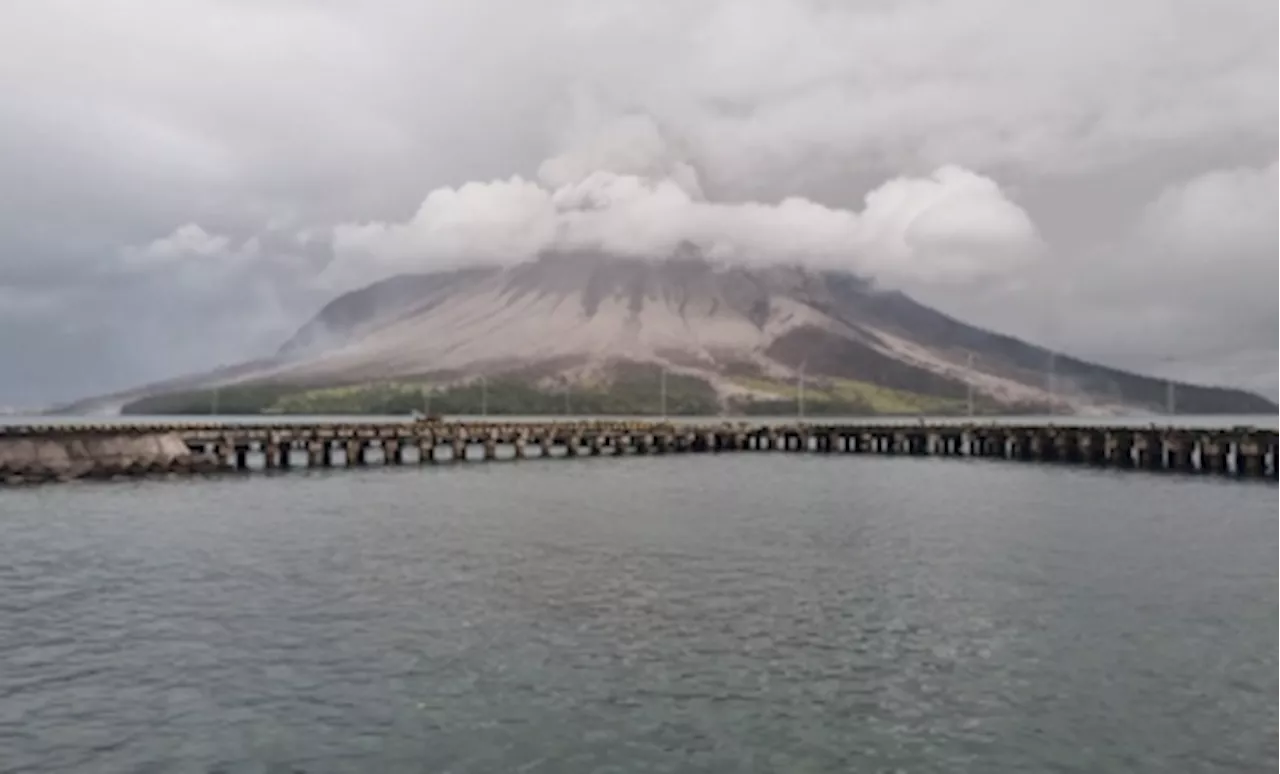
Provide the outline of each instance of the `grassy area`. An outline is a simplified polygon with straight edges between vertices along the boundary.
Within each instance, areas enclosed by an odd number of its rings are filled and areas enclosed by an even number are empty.
[[[145,415],[149,414],[162,415],[245,414],[259,414],[285,396],[300,389],[296,386],[274,385],[229,385],[216,390],[208,389],[180,391],[149,396],[125,404],[122,409],[123,414]]]
[[[889,388],[858,380],[835,378],[822,378],[805,385],[805,411],[809,415],[947,414],[960,413],[966,409],[966,402]],[[776,397],[737,400],[734,405],[736,411],[747,414],[789,414],[796,411],[798,387],[796,383],[757,377],[738,377],[731,380],[737,385]]]
[[[424,396],[429,386],[423,383],[406,382],[384,382],[379,383],[308,389],[284,395],[265,408],[265,412],[287,414],[403,414],[424,410],[426,401]]]
[[[594,383],[571,385],[566,406],[564,387],[540,385],[530,378],[492,377],[484,389],[479,382],[444,386],[413,378],[337,386],[314,386],[267,384],[226,386],[217,390],[216,411],[222,414],[288,414],[292,415],[359,414],[404,415],[414,411],[436,414],[549,415],[573,414],[620,415],[658,415],[661,411],[661,370],[655,366],[626,363]],[[888,388],[856,379],[816,378],[805,386],[805,414],[816,416],[959,414],[967,410],[965,401]],[[730,413],[752,415],[793,415],[796,411],[796,383],[758,376],[731,376],[733,383],[770,397],[736,398],[728,407]],[[704,379],[668,373],[666,412],[672,415],[716,415],[724,409],[711,385]],[[212,389],[170,393],[144,398],[124,406],[125,414],[208,414],[216,407]],[[979,412],[1001,410],[980,397],[977,407]]]
[[[553,415],[566,413],[612,415],[656,415],[662,411],[659,368],[636,365],[619,368],[609,379],[594,384],[570,386],[567,404],[564,388],[540,386],[528,380],[494,377],[483,386],[478,381],[463,385],[437,386],[416,379],[324,387],[289,385],[234,385],[218,389],[216,403],[213,390],[184,391],[144,398],[124,406],[125,414],[209,414],[215,408],[221,414],[376,414],[399,415],[417,411],[436,414]],[[706,415],[719,413],[720,405],[715,391],[704,379],[667,374],[667,413],[675,415]]]
[[[832,379],[830,391],[838,399],[864,403],[870,407],[874,413],[886,414],[913,413],[944,414],[962,411],[966,405],[964,401],[927,395],[883,387],[867,382],[848,379]]]

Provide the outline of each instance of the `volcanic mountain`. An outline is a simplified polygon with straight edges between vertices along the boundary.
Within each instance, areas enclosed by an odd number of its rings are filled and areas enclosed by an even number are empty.
[[[1052,353],[1017,339],[975,328],[847,273],[778,266],[755,268],[717,264],[695,257],[655,261],[584,254],[557,254],[514,266],[474,268],[393,277],[335,298],[267,360],[138,390],[122,398],[152,397],[220,385],[270,385],[279,393],[378,383],[427,384],[440,391],[474,384],[479,379],[520,383],[551,395],[568,388],[606,391],[616,380],[650,380],[657,372],[703,386],[719,410],[790,410],[801,378],[813,413],[964,411],[972,402],[982,411],[1165,409],[1167,382]],[[1274,403],[1238,389],[1176,385],[1177,410],[1186,413],[1275,412]]]

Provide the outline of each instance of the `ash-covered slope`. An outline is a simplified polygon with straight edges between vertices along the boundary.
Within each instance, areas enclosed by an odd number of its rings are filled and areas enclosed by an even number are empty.
[[[335,300],[280,350],[291,362],[278,373],[296,378],[343,377],[356,374],[392,376],[451,369],[496,370],[553,359],[650,361],[715,370],[738,361],[755,361],[777,336],[802,325],[825,323],[820,312],[792,298],[792,290],[811,280],[802,271],[774,269],[758,272],[716,267],[699,260],[641,261],[577,255],[557,256],[503,270],[495,269],[395,278]]]
[[[707,378],[724,394],[761,389],[769,380],[790,382],[802,368],[808,378],[846,379],[913,393],[953,398],[966,397],[970,388],[987,401],[1010,406],[1061,404],[1063,409],[1105,406],[1159,408],[1165,404],[1166,382],[1058,355],[1052,380],[1048,375],[1049,351],[1012,338],[974,328],[916,303],[901,293],[881,292],[852,275],[782,267],[752,269],[716,265],[694,257],[655,261],[583,255],[553,255],[511,268],[485,268],[396,277],[335,299],[280,349],[279,362],[254,377],[314,384],[431,375],[459,378],[516,371],[574,377],[601,371],[616,361],[651,363]],[[1274,411],[1272,403],[1241,390],[1177,384],[1178,410],[1189,413]]]

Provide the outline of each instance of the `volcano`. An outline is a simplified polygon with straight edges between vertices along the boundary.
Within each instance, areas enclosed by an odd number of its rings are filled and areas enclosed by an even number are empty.
[[[466,387],[480,379],[503,380],[548,393],[571,388],[606,391],[617,381],[659,372],[703,385],[718,411],[782,409],[803,381],[811,410],[839,413],[983,412],[1054,411],[1062,413],[1166,410],[1168,382],[1054,353],[1015,338],[973,327],[851,274],[794,267],[722,265],[694,256],[652,260],[584,254],[557,254],[509,267],[481,267],[393,277],[335,298],[267,359],[146,388],[119,397],[157,411],[156,397],[212,388],[270,386],[274,395],[373,384],[430,384],[441,390]],[[1174,388],[1180,413],[1274,413],[1274,403],[1242,390],[1177,383]]]

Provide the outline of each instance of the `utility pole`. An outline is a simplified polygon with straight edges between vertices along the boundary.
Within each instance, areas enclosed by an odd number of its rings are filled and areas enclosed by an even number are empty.
[[[1173,415],[1177,413],[1176,398],[1176,386],[1171,376],[1166,378],[1166,395],[1165,406],[1166,414]],[[1163,364],[1176,364],[1180,358],[1173,355],[1165,355],[1160,359]]]
[[[481,375],[480,377],[481,389],[481,417],[487,417],[487,380],[485,376]]]
[[[1048,390],[1050,398],[1050,415],[1056,415],[1057,409],[1056,359],[1056,352],[1051,349],[1049,355],[1048,378]]]
[[[797,410],[799,419],[803,421],[804,415],[804,374],[805,364],[803,361],[799,368],[798,375]]]
[[[1057,344],[1059,325],[1058,313],[1059,309],[1058,297],[1059,286],[1051,283],[1043,300],[1043,317],[1044,332],[1041,337],[1041,343],[1048,352],[1048,359],[1047,390],[1049,397],[1049,416],[1056,416],[1058,409],[1056,370]]]
[[[664,422],[667,418],[667,376],[666,367],[662,366],[660,373],[660,397],[661,415]]]
[[[974,402],[973,373],[973,353],[969,352],[967,358],[967,373],[966,377],[967,391],[967,414],[971,419],[974,415]]]

